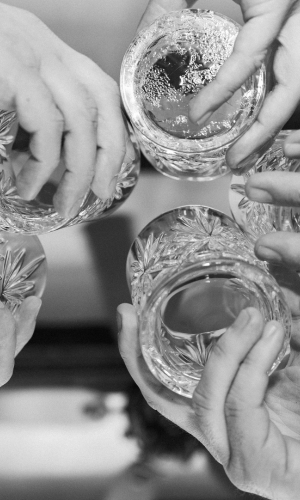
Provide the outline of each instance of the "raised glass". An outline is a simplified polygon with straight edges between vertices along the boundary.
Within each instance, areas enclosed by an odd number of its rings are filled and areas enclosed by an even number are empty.
[[[13,314],[17,311],[19,307],[25,298],[33,295],[39,297],[43,294],[46,283],[46,258],[41,244],[38,237],[22,235],[10,234],[6,232],[0,232],[0,301],[7,306]]]
[[[229,146],[251,126],[255,119],[263,102],[266,89],[266,71],[264,65],[237,90],[231,98],[216,111],[212,115],[209,123],[204,128],[190,121],[188,113],[190,100],[215,78],[219,70],[231,53],[240,28],[238,24],[225,16],[207,10],[185,9],[185,10],[168,13],[140,32],[131,43],[124,57],[121,69],[120,85],[124,106],[133,125],[142,151],[155,168],[162,173],[175,179],[198,180],[210,180],[225,174],[228,170],[225,160],[225,153]]]
[[[129,132],[133,147],[131,156],[127,155],[118,174],[116,188],[113,196],[106,200],[102,200],[95,196],[93,192],[89,190],[83,200],[77,215],[71,218],[63,218],[56,211],[53,205],[53,196],[65,170],[63,160],[43,187],[37,197],[31,201],[26,201],[19,196],[15,184],[16,176],[28,158],[29,151],[17,151],[10,149],[14,139],[14,135],[11,131],[15,131],[17,124],[15,112],[0,111],[0,231],[5,231],[30,235],[46,233],[64,227],[69,226],[83,222],[95,220],[114,212],[120,205],[129,196],[137,181],[140,165],[140,157],[138,145],[130,126]]]
[[[204,206],[184,206],[165,213],[148,224],[140,233],[131,247],[127,262],[127,276],[133,303],[138,313],[140,341],[143,355],[152,373],[168,388],[186,397],[192,397],[193,392],[199,381],[206,362],[215,343],[237,316],[241,310],[247,307],[254,307],[261,311],[265,321],[275,319],[281,323],[285,331],[285,342],[281,352],[271,368],[269,373],[275,370],[287,351],[291,332],[291,319],[289,310],[282,292],[274,278],[269,274],[266,263],[257,260],[253,252],[253,246],[232,219],[220,212]]]
[[[283,144],[286,138],[292,131],[284,130],[279,133],[271,147],[260,157],[252,168],[248,172],[241,176],[232,176],[229,194],[229,202],[232,214],[235,220],[238,224],[253,242],[263,235],[275,231],[287,231],[300,232],[300,209],[296,207],[282,207],[255,202],[248,199],[245,190],[245,186],[247,181],[251,175],[262,172],[283,171],[298,172],[300,169],[300,160],[285,157],[283,149]]]

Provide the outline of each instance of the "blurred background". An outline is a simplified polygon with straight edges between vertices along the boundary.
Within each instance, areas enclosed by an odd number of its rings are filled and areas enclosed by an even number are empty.
[[[126,371],[117,349],[115,311],[118,303],[130,301],[125,275],[126,256],[131,242],[142,228],[156,216],[177,206],[189,204],[202,204],[212,206],[229,214],[228,195],[230,176],[205,184],[171,180],[157,173],[143,157],[140,180],[129,200],[111,217],[97,222],[71,227],[40,237],[48,262],[48,281],[34,337],[18,357],[13,378],[0,392],[0,500],[164,500],[225,500],[237,498],[259,498],[243,494],[231,485],[220,467],[197,441],[161,417],[146,404]],[[147,4],[147,0],[18,0],[4,2],[25,9],[34,13],[68,44],[91,58],[118,81],[122,58]],[[241,22],[239,7],[231,0],[205,0],[197,2],[197,7],[219,11]]]

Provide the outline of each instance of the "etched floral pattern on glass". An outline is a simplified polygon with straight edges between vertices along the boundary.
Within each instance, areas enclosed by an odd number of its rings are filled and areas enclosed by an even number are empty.
[[[290,335],[290,314],[281,291],[275,280],[268,272],[266,263],[257,260],[253,252],[253,246],[234,221],[224,214],[210,208],[201,206],[189,206],[176,209],[161,215],[144,228],[134,242],[128,255],[127,268],[127,275],[133,303],[138,313],[141,345],[143,354],[152,373],[169,388],[190,398],[198,382],[206,362],[213,346],[243,308],[250,306],[258,308],[266,320],[276,319],[282,323],[286,332],[285,344],[272,369],[273,371],[284,355],[288,346]]]
[[[40,297],[42,296],[46,282],[46,258],[41,244],[36,236],[31,236],[17,235],[0,232],[0,301],[5,304],[13,314],[17,312],[18,308],[26,297],[33,295]]]
[[[233,176],[229,192],[229,199],[231,211],[234,218],[238,224],[247,234],[254,241],[264,234],[279,230],[300,232],[300,214],[298,208],[280,207],[269,204],[254,202],[247,197],[245,190],[245,186],[250,176],[256,173],[278,171],[288,171],[295,172],[299,171],[300,165],[300,159],[288,159],[284,154],[283,147],[283,142],[292,131],[284,130],[279,133],[271,147],[261,156],[253,167],[245,174],[241,176]]]

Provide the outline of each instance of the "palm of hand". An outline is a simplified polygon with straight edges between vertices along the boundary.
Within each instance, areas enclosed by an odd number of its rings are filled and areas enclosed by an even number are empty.
[[[299,89],[300,67],[299,51],[300,41],[299,23],[300,19],[300,0],[274,0],[270,2],[265,0],[238,0],[237,2],[240,6],[246,23],[236,44],[237,51],[243,53],[245,59],[249,58],[247,65],[252,66],[259,65],[265,58],[267,53],[271,49],[270,69],[272,76],[274,88],[267,96],[257,121],[252,131],[238,142],[237,146],[233,146],[229,155],[229,161],[233,160],[232,165],[236,162],[233,159],[251,153],[255,146],[264,144],[269,138],[277,134],[291,116],[298,104],[300,95]],[[244,149],[248,142],[249,151]]]
[[[288,436],[300,441],[300,407],[299,403],[300,399],[300,366],[290,365],[271,376],[269,386],[266,394],[265,401],[270,419],[277,427],[283,436]]]
[[[238,407],[238,401],[232,405],[232,398],[229,391],[229,410],[225,408],[228,441],[224,441],[227,445],[223,450],[223,464],[229,477],[240,489],[265,496],[271,499],[292,499],[297,498],[299,483],[297,468],[299,463],[300,447],[300,312],[299,298],[300,294],[300,279],[297,273],[282,267],[276,267],[270,270],[281,285],[293,316],[291,350],[286,367],[274,373],[269,379],[266,391],[261,400],[255,398],[255,392],[263,394],[263,388],[257,385],[254,391],[254,405],[249,404],[249,408]],[[241,412],[238,418],[234,415],[235,411]]]
[[[270,415],[270,419],[275,423],[283,435],[290,436],[300,440],[300,340],[300,278],[298,273],[283,266],[270,266],[270,270],[273,275],[281,286],[291,311],[293,320],[292,325],[291,351],[285,368],[274,373],[270,378],[268,388],[266,392],[265,401]]]

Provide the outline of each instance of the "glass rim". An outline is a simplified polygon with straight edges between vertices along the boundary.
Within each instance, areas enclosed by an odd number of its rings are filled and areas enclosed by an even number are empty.
[[[187,205],[180,205],[172,208],[160,214],[147,223],[139,232],[132,242],[130,249],[131,250],[137,238],[141,237],[142,234],[150,227],[162,218],[167,216],[170,214],[183,211],[184,210],[188,210],[192,211],[196,209],[202,209],[207,210],[208,214],[214,216],[222,217],[223,221],[225,219],[229,222],[240,232],[246,237],[247,236],[234,219],[233,217],[220,210],[208,205],[198,204],[189,204]]]
[[[169,272],[159,280],[156,286],[147,297],[139,313],[140,316],[144,316],[148,310],[152,308],[155,302],[158,308],[170,294],[178,287],[184,285],[187,280],[197,279],[206,274],[218,271],[219,267],[232,264],[236,266],[231,273],[237,277],[241,277],[245,278],[245,271],[252,271],[264,277],[264,283],[271,285],[274,291],[278,294],[285,304],[286,302],[284,296],[275,278],[269,273],[262,268],[257,266],[243,257],[228,251],[221,252],[207,251],[198,256],[192,261],[186,261],[169,269]],[[225,271],[220,271],[228,274],[229,269]],[[166,288],[169,289],[164,292],[162,291]]]

